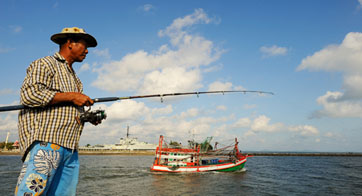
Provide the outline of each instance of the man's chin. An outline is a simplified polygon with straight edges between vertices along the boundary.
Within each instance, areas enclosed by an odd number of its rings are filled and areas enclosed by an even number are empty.
[[[84,57],[85,58],[76,59],[75,62],[81,62],[86,58]]]

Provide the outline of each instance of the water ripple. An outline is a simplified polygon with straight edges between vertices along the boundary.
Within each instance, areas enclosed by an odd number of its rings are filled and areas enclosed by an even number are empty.
[[[269,195],[361,195],[362,191],[362,157],[356,157],[251,157],[246,164],[246,168],[239,172],[181,173],[173,173],[151,172],[150,167],[153,160],[153,156],[80,156],[80,179],[77,192],[78,196],[93,195]],[[0,190],[2,190],[2,195],[10,195],[13,193],[18,175],[20,171],[21,165],[20,157],[0,156]]]

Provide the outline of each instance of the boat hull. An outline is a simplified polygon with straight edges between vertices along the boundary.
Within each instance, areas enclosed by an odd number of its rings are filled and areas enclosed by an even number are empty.
[[[246,162],[247,158],[246,157],[244,158],[239,160],[234,163],[224,163],[208,165],[198,166],[175,166],[155,165],[155,164],[151,167],[151,171],[168,172],[176,172],[174,173],[181,172],[205,172],[212,171],[229,172],[241,170],[244,166]]]

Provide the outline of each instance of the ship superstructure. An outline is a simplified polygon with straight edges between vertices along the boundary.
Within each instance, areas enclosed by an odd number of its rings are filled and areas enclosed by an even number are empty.
[[[84,150],[88,150],[86,149],[93,150],[118,150],[137,151],[153,151],[156,149],[157,145],[158,144],[153,144],[145,142],[139,141],[138,140],[136,137],[130,137],[129,128],[129,126],[127,126],[127,133],[125,138],[120,138],[120,142],[115,144],[104,144],[98,145],[100,144],[90,147],[82,147],[79,149]]]

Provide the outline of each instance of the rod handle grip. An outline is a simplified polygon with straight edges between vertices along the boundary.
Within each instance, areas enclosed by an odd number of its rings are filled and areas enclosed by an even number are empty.
[[[105,97],[101,98],[96,98],[92,100],[95,102],[106,102],[115,101],[119,100],[119,97]]]

